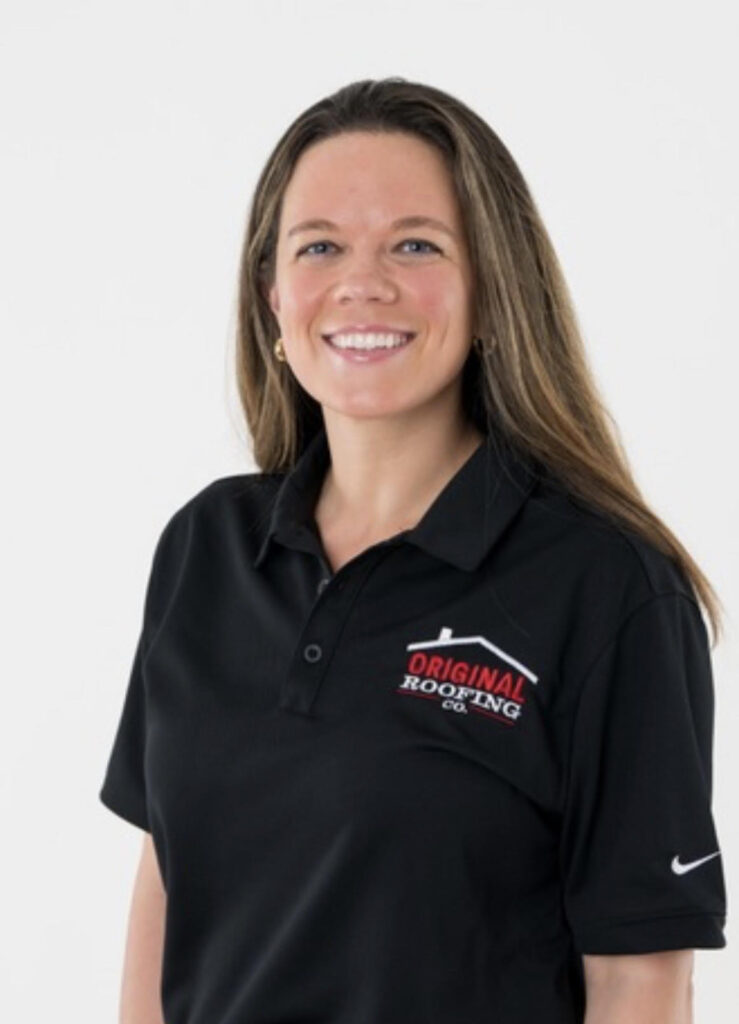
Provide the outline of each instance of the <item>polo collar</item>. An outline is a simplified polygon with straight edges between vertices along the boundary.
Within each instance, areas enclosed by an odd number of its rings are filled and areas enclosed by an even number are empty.
[[[533,462],[513,450],[497,429],[492,429],[447,483],[415,526],[396,536],[463,570],[474,570],[491,549],[528,497],[536,482],[537,475]],[[272,541],[277,541],[288,547],[314,553],[321,550],[313,512],[331,456],[324,425],[310,440],[292,468],[284,475],[274,499],[268,528],[254,561],[255,569],[262,565]]]

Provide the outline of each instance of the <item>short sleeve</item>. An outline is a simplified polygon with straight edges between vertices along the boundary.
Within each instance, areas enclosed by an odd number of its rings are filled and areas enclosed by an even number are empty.
[[[147,728],[145,665],[153,640],[161,626],[172,596],[181,558],[178,537],[181,532],[179,517],[175,514],[161,533],[152,558],[144,603],[143,618],[118,723],[99,795],[101,802],[120,817],[146,831],[151,831],[148,808],[145,763]]]
[[[123,706],[99,797],[104,805],[129,822],[146,831],[150,831],[144,770],[144,759],[146,739],[146,719],[144,686],[142,668],[144,648],[144,630],[142,629],[138,641]]]
[[[578,951],[585,954],[627,954],[686,948],[719,948],[725,946],[726,899],[721,852],[711,808],[714,692],[707,633],[698,603],[683,592],[654,595],[632,611],[594,662],[582,684],[573,722],[560,846],[564,908]]]

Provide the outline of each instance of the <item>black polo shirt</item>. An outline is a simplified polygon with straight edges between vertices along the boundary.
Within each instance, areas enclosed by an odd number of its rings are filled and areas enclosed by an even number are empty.
[[[240,474],[217,479],[187,501],[166,523],[153,555],[140,638],[100,797],[112,811],[152,834],[168,897],[161,991],[166,1024],[570,1024],[584,1018],[582,955],[724,946],[726,901],[719,844],[710,808],[714,697],[707,631],[692,589],[672,562],[650,545],[571,500],[551,476],[490,433],[441,491],[417,525],[370,547],[332,574],[312,514],[329,458],[325,432],[319,431],[289,474]]]

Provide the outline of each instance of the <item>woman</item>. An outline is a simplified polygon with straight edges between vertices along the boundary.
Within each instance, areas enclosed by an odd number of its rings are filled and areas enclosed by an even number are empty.
[[[244,242],[239,295],[238,382],[259,471],[216,479],[175,512],[161,534],[153,560],[138,648],[100,799],[146,832],[131,917],[121,1011],[123,1022],[182,1024],[408,1024],[691,1021],[692,949],[724,947],[725,895],[719,846],[710,808],[713,692],[708,642],[699,600],[718,630],[717,600],[705,576],[640,495],[588,370],[571,303],[552,247],[520,171],[492,129],[462,103],[437,89],[396,78],[353,83],[304,112],[281,138],[257,185]]]

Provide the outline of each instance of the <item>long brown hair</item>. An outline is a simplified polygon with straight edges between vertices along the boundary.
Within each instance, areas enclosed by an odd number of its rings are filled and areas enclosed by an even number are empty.
[[[286,472],[322,423],[321,406],[300,385],[285,362],[276,360],[272,347],[280,331],[266,296],[274,279],[277,236],[282,197],[301,152],[317,141],[350,131],[411,133],[437,148],[447,165],[461,212],[473,274],[473,325],[483,347],[479,354],[472,345],[463,373],[463,398],[468,416],[485,433],[492,422],[505,440],[540,463],[565,487],[572,499],[633,530],[675,561],[706,608],[716,642],[722,631],[720,601],[712,585],[677,538],[647,505],[635,480],[616,424],[604,403],[590,369],[572,301],[555,251],[524,179],[510,152],[488,124],[458,99],[434,87],[393,77],[353,82],[309,107],[286,129],[260,173],[249,211],[240,262],[236,336],[236,381],[258,468],[264,473]]]

